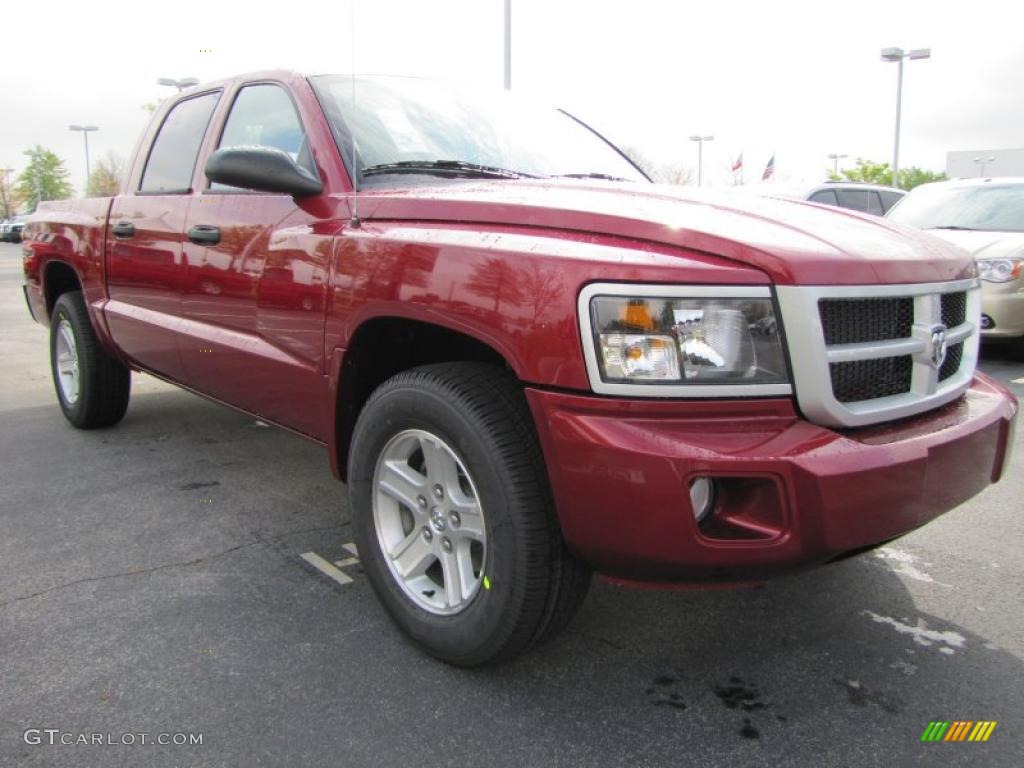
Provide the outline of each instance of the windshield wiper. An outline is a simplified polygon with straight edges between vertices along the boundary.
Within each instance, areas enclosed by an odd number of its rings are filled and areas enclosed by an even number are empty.
[[[558,174],[547,178],[564,178],[587,179],[595,179],[622,182],[627,182],[631,180],[626,178],[603,173],[595,172],[587,173],[574,173]]]
[[[942,225],[938,226],[930,227],[930,229],[952,230],[957,231],[981,231],[976,228],[972,227],[968,227],[956,225]]]
[[[417,160],[378,164],[362,169],[361,175],[366,176],[403,173],[432,175],[450,178],[499,178],[503,179],[536,178],[532,175],[492,166],[477,164],[459,160],[435,160],[427,161]]]

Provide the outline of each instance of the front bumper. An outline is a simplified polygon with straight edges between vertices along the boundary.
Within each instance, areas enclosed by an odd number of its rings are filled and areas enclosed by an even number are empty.
[[[985,327],[984,320],[981,335],[983,339],[992,340],[1024,337],[1024,279],[1019,279],[1005,284],[983,283],[982,294],[982,313],[989,319],[990,327]]]
[[[1000,477],[1007,462],[1017,408],[1016,397],[980,373],[962,398],[939,409],[898,422],[839,432],[800,419],[789,400],[691,401],[628,400],[574,395],[527,388],[527,395],[540,435],[563,533],[570,548],[599,571],[620,578],[654,582],[747,581],[827,560],[901,536],[969,499]],[[697,527],[687,491],[690,479],[701,476],[718,478],[723,491],[714,516],[728,524]]]

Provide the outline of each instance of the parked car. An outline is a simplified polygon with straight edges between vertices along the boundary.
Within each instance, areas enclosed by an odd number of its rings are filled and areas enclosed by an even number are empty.
[[[15,217],[5,220],[0,225],[0,241],[16,243],[21,241],[24,224],[26,216],[16,216]]]
[[[749,185],[740,189],[766,196],[808,201],[882,216],[907,194],[904,190],[884,186],[852,182],[826,182],[812,186],[776,184],[769,183]]]
[[[910,532],[983,490],[1003,474],[1018,399],[976,369],[979,292],[974,260],[964,251],[909,229],[816,206],[654,185],[606,140],[566,113],[525,106],[510,95],[458,91],[429,81],[262,72],[200,86],[166,101],[155,114],[119,196],[45,203],[26,227],[25,292],[31,314],[49,330],[56,400],[71,425],[85,429],[114,425],[128,408],[131,369],[148,372],[324,445],[334,473],[348,485],[352,529],[367,579],[395,623],[428,653],[469,667],[508,658],[561,631],[584,599],[593,569],[620,583],[744,583],[839,558]]]
[[[1024,178],[996,178],[992,179],[968,179],[932,183],[915,188],[907,198],[889,213],[890,220],[923,229],[971,252],[976,259],[982,284],[982,339],[1009,342],[1014,356],[1024,359],[1024,211]]]

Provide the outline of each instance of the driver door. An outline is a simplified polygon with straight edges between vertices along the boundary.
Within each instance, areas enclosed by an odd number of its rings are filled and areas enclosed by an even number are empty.
[[[180,353],[191,385],[201,392],[321,440],[327,427],[327,386],[324,357],[325,295],[331,237],[316,233],[319,219],[305,210],[288,194],[256,192],[210,183],[192,205],[185,224],[187,266],[181,308],[191,333],[182,339]],[[268,146],[283,150],[316,175],[301,121],[287,90],[276,82],[245,83],[237,92],[216,147]]]

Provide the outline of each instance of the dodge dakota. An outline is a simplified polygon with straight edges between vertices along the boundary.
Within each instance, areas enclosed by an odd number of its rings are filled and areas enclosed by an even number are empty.
[[[738,584],[841,558],[908,533],[977,494],[1005,472],[1018,400],[975,368],[979,345],[979,283],[971,256],[951,244],[883,220],[812,204],[657,186],[601,135],[568,113],[537,108],[506,94],[473,93],[422,80],[301,75],[275,70],[193,87],[161,105],[139,143],[119,195],[43,204],[25,228],[24,288],[29,310],[48,330],[58,406],[76,428],[110,427],[127,412],[131,370],[145,372],[322,444],[336,476],[346,483],[354,537],[370,584],[396,624],[429,654],[468,667],[507,659],[563,629],[584,599],[593,571],[625,584]]]

